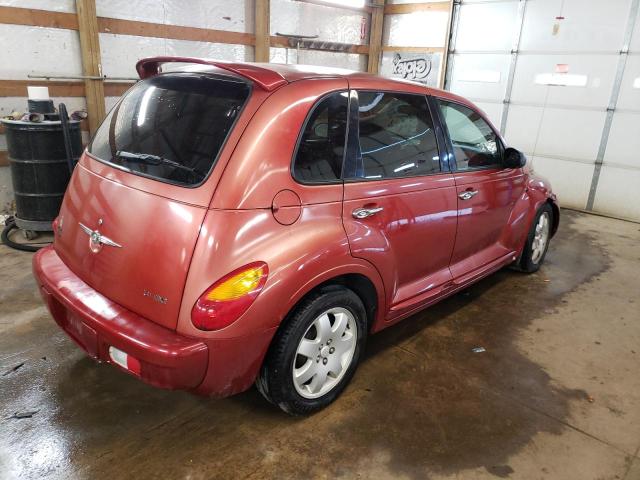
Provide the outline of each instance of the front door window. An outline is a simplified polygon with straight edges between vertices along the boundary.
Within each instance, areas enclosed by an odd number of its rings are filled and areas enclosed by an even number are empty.
[[[480,114],[467,107],[455,103],[439,100],[438,101],[442,117],[448,129],[454,152],[458,171],[470,170],[480,168],[499,168],[501,161],[500,142],[497,135]]]

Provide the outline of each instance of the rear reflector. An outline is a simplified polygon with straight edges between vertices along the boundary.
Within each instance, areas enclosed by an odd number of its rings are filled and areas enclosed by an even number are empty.
[[[140,375],[141,369],[140,361],[124,352],[110,345],[109,350],[109,355],[111,359],[114,363],[127,370],[137,375]]]

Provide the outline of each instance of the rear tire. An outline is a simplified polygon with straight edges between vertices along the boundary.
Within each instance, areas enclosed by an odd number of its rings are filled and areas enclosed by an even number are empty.
[[[541,206],[536,215],[529,233],[518,265],[521,271],[532,273],[536,272],[544,261],[548,248],[551,236],[551,231],[553,223],[553,211],[551,206],[547,203]]]
[[[324,408],[337,398],[352,378],[365,347],[367,332],[366,312],[363,303],[353,291],[340,286],[329,286],[311,295],[296,307],[276,336],[268,353],[256,383],[257,388],[266,399],[287,413],[294,415],[303,415]]]

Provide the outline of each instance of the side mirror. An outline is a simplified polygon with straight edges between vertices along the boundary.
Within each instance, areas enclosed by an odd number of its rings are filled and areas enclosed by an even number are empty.
[[[517,149],[509,147],[505,149],[503,159],[503,166],[506,168],[521,168],[525,166],[527,160],[525,155]]]

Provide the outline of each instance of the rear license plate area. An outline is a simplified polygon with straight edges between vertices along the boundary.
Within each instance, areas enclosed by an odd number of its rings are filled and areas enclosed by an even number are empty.
[[[98,340],[96,331],[82,322],[81,318],[73,312],[67,310],[65,324],[63,327],[70,337],[93,358],[98,358]]]

